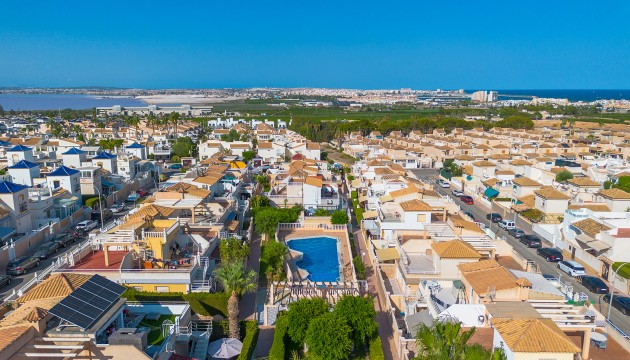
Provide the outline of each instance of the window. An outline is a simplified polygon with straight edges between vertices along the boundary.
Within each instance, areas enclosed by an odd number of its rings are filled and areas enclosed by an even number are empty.
[[[60,181],[58,180],[54,180],[53,183],[53,188],[56,189],[60,187]]]
[[[426,222],[426,214],[418,214],[417,217],[417,222]]]
[[[133,286],[133,289],[137,291],[143,291],[143,288],[140,286]]]
[[[156,286],[155,288],[156,292],[160,293],[169,292],[169,287],[167,286]]]

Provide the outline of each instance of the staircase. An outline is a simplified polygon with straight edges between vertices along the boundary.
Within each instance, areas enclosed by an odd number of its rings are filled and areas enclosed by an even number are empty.
[[[192,322],[191,325],[192,334],[191,335],[192,343],[191,350],[189,356],[190,358],[204,359],[206,358],[209,341],[210,336],[212,332],[212,321],[206,320],[198,320]]]
[[[195,278],[191,284],[191,292],[210,292],[214,287],[214,281],[209,275],[209,257],[200,257],[200,267],[196,270]]]

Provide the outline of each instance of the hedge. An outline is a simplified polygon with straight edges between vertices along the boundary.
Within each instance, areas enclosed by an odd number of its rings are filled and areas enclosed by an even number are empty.
[[[376,336],[370,340],[369,345],[369,354],[370,360],[385,360],[381,339],[378,335]]]
[[[125,291],[122,296],[130,301],[184,301],[189,303],[193,312],[200,315],[209,316],[220,315],[224,317],[228,317],[227,304],[230,295],[223,293],[203,293],[205,292],[183,294],[179,292],[169,292],[163,293],[140,291],[130,288]]]
[[[242,340],[242,349],[240,354],[237,359],[240,360],[249,360],[253,357],[256,346],[259,333],[259,329],[258,325],[256,321],[245,321],[245,333]]]
[[[286,339],[287,341],[288,320],[288,316],[280,314],[279,315],[276,320],[274,336],[273,342],[270,351],[269,356],[269,360],[285,360],[286,353],[285,344]]]

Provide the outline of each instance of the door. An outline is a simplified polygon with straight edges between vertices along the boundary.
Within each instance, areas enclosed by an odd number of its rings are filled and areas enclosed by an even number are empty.
[[[575,259],[575,255],[576,249],[577,248],[573,247],[571,249],[571,260],[574,260]]]
[[[610,264],[606,263],[603,263],[602,272],[602,278],[606,280],[608,280],[610,267]]]

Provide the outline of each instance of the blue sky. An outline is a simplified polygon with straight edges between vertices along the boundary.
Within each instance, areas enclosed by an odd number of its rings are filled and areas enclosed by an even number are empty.
[[[273,86],[282,87],[311,87],[448,89],[459,88],[515,89],[630,88],[630,27],[627,22],[630,11],[630,1],[491,1],[286,1],[153,1],[2,1],[0,27],[0,86],[84,86],[91,85],[146,88],[235,87]]]

